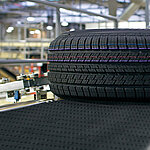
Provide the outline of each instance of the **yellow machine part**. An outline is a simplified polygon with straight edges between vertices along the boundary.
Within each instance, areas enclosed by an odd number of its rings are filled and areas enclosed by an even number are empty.
[[[2,77],[9,78],[11,82],[14,81],[16,81],[15,77],[10,74],[1,68],[0,69],[0,74]]]

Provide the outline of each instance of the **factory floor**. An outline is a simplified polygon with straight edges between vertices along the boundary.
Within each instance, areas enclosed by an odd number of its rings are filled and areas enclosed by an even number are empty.
[[[82,101],[77,99],[73,100],[68,100],[54,101],[47,103],[38,104],[33,106],[21,108],[22,109],[13,110],[0,113],[0,150],[7,150],[11,149],[16,150],[150,150],[150,104],[145,102],[146,103],[136,102],[114,102],[102,101],[100,102],[92,100],[86,100]]]

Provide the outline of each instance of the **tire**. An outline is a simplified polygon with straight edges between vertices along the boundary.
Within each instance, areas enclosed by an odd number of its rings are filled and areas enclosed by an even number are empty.
[[[48,68],[50,69],[49,76],[50,86],[53,93],[61,97],[65,97],[92,98],[98,98],[96,99],[105,98],[138,99],[145,99],[150,98],[150,30],[124,30],[110,30],[90,30],[71,32],[65,33],[60,36],[53,41],[50,45],[49,51],[50,51],[48,59],[50,63]]]

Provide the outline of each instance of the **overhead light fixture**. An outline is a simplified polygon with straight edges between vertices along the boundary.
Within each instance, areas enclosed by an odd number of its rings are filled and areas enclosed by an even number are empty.
[[[75,31],[75,29],[73,28],[71,29],[69,30],[71,31]]]
[[[32,34],[36,33],[33,31],[28,32],[31,34]]]
[[[37,65],[38,67],[42,67],[44,65],[41,63],[37,63]]]
[[[35,20],[35,18],[33,17],[27,17],[27,21],[31,22]]]
[[[61,11],[66,11],[66,9],[62,8],[58,9]]]
[[[47,26],[46,29],[48,30],[52,30],[54,28],[51,26]]]
[[[20,26],[21,22],[22,21],[17,21],[17,25],[18,23]]]
[[[60,24],[65,27],[66,26],[68,26],[68,22],[64,21]]]
[[[35,30],[34,34],[35,33],[36,34],[40,34],[42,32],[39,30]]]
[[[13,32],[14,28],[15,27],[8,27],[8,30],[12,30]]]
[[[21,3],[22,6],[26,6],[31,7],[36,5],[36,3],[28,1],[26,2],[21,2]]]
[[[8,33],[11,33],[14,29],[14,27],[10,27],[12,26],[8,27],[9,28],[5,31]]]
[[[8,30],[7,28],[6,32],[9,33],[13,32],[11,31],[13,30]]]

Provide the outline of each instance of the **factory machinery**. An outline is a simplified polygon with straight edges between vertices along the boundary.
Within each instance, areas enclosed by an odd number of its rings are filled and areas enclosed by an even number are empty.
[[[0,149],[5,150],[11,149],[20,150],[78,150],[150,150],[150,105],[149,101],[150,95],[150,63],[150,55],[149,51],[150,47],[150,30],[92,30],[78,31],[65,33],[58,37],[50,44],[48,60],[49,62],[48,70],[50,70],[47,81],[50,86],[50,90],[57,96],[63,100],[48,102],[16,110],[7,111],[0,113]]]
[[[50,91],[49,84],[49,82],[47,76],[43,77],[40,77],[40,78],[37,76],[36,75],[30,78],[25,76],[26,75],[21,75],[23,76],[18,76],[18,80],[20,81],[8,82],[8,80],[4,80],[5,78],[2,79],[3,83],[2,81],[3,84],[0,84],[0,97],[3,98],[3,97],[6,98],[6,101],[11,101],[15,103],[21,99],[21,92],[24,93],[31,93],[31,91],[34,95],[34,100],[47,99],[47,97],[46,92]],[[25,91],[20,91],[23,90]]]

